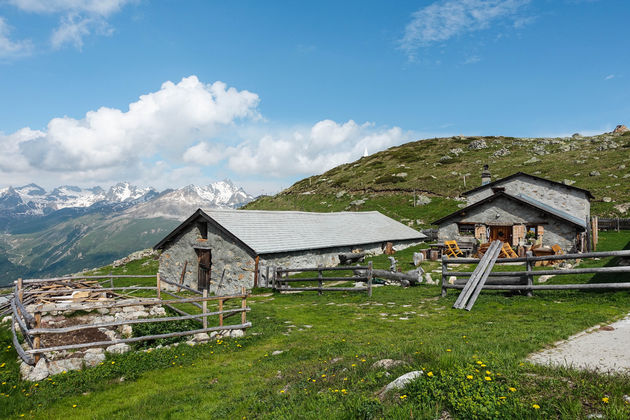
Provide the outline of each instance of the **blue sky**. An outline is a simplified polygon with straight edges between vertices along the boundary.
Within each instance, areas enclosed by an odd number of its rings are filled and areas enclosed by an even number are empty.
[[[630,36],[626,27],[630,16],[630,2],[618,0],[455,0],[403,2],[242,2],[115,0],[0,0],[0,187],[33,182],[49,187],[61,184],[106,185],[123,180],[162,188],[205,183],[227,177],[254,193],[272,193],[301,178],[384,148],[421,138],[459,134],[476,135],[547,136],[602,133],[630,120]]]

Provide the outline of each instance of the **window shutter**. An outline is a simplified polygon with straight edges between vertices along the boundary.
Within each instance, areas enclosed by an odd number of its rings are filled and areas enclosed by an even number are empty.
[[[514,225],[513,228],[513,244],[511,245],[517,246],[522,241],[524,241],[526,233],[526,229],[524,225]]]
[[[479,240],[483,243],[486,241],[486,227],[483,225],[478,225],[480,226],[475,226],[475,238]]]

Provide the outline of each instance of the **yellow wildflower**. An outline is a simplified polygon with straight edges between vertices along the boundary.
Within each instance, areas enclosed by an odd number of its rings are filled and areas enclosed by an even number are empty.
[[[431,371],[427,373],[428,378],[429,377],[433,377],[434,375],[432,371]]]
[[[467,379],[472,380],[473,379],[473,375],[467,375],[466,377]]]
[[[516,390],[517,389],[513,387],[510,387],[507,389],[511,392],[515,392]]]
[[[491,377],[487,376],[483,378],[487,381],[491,381]]]
[[[609,401],[609,397],[603,397],[602,400],[604,403],[608,403]]]
[[[538,404],[533,404],[532,407],[537,410],[541,408],[540,407]]]

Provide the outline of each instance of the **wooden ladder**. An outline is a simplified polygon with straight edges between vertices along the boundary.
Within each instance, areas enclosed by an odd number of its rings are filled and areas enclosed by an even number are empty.
[[[496,239],[489,247],[487,251],[478,263],[478,265],[465,285],[453,306],[456,309],[465,309],[470,311],[486,281],[497,259],[502,251],[502,241]]]

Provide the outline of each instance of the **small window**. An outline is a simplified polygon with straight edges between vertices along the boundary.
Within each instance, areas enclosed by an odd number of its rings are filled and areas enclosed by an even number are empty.
[[[458,224],[458,232],[460,236],[475,236],[475,225],[471,224]]]
[[[205,222],[198,222],[197,224],[198,230],[199,228],[200,235],[202,239],[207,239],[208,237],[208,232],[207,223]]]
[[[536,239],[537,237],[536,226],[528,225],[526,228],[526,238],[529,239]]]

